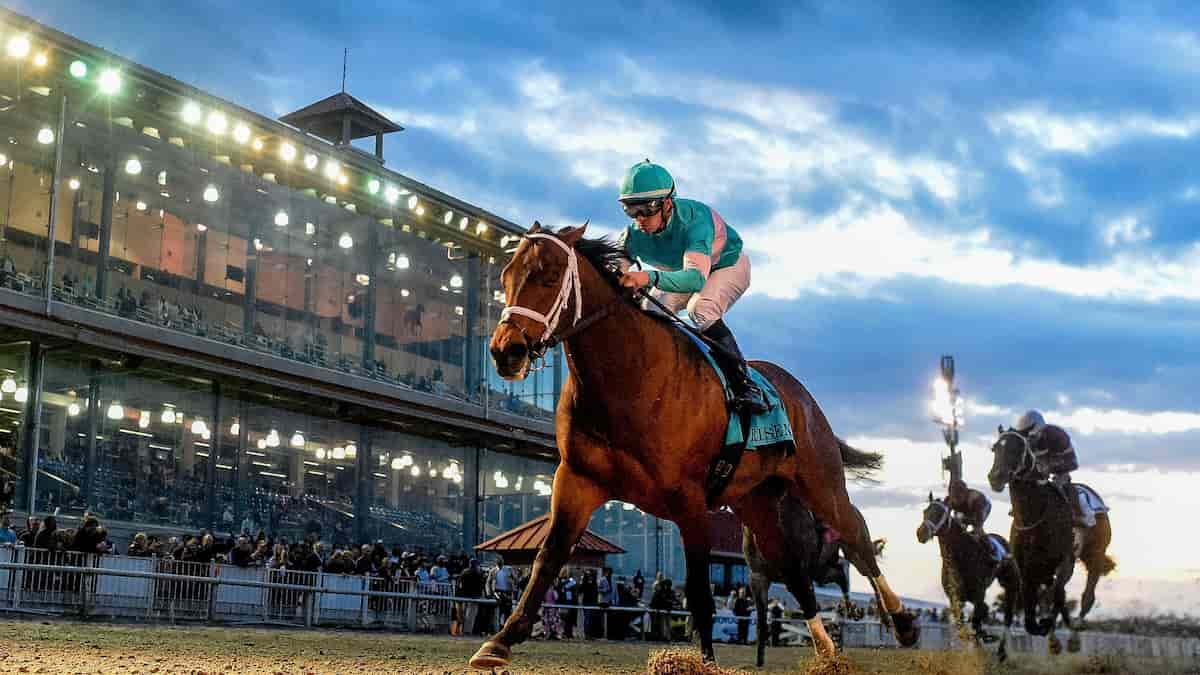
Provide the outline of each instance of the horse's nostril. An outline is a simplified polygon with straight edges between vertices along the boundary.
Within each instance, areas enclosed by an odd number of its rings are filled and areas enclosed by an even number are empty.
[[[528,352],[527,346],[523,343],[511,343],[505,348],[504,353],[511,358],[520,358],[525,356]]]

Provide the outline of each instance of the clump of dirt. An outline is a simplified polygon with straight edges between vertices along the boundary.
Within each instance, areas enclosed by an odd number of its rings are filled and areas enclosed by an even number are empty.
[[[854,672],[847,657],[840,652],[831,656],[827,655],[818,656],[809,662],[805,670],[805,675],[850,675]]]
[[[695,649],[665,649],[651,652],[648,657],[646,667],[646,675],[737,675],[742,672],[725,668],[704,661],[699,651]]]
[[[919,654],[917,658],[917,664],[920,671],[929,675],[979,675],[984,672],[985,665],[979,649],[962,649],[953,651]]]

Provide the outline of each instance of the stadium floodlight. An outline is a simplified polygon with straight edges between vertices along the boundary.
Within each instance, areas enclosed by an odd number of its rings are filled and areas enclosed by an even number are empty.
[[[408,256],[404,254],[400,254],[396,256],[395,267],[398,270],[402,270],[410,268],[410,261]]]
[[[176,414],[173,408],[166,407],[161,411],[160,420],[166,424],[175,424]]]
[[[218,135],[224,134],[227,128],[227,118],[222,112],[214,110],[210,112],[207,118],[206,125],[209,132]]]
[[[280,156],[285,162],[289,162],[295,159],[297,152],[296,148],[291,142],[284,142],[280,144],[279,152]]]
[[[443,219],[444,224],[450,225],[454,217],[454,213],[451,209],[445,212]]]
[[[106,68],[101,73],[98,81],[98,85],[100,92],[106,95],[114,95],[120,91],[122,80],[120,72],[112,68]]]
[[[395,186],[387,185],[384,191],[385,200],[390,204],[395,204],[400,196],[399,190]]]
[[[419,466],[413,465],[410,470],[411,476],[415,477],[419,477],[421,473]]]
[[[340,248],[345,249],[349,249],[353,247],[353,239],[349,233],[342,233],[338,240],[338,244]]]
[[[25,403],[28,399],[28,387],[24,386],[20,386],[17,390],[14,395],[15,400],[19,403]]]
[[[463,285],[463,280],[462,276],[458,274],[453,274],[450,280],[450,288],[461,288]]]
[[[315,154],[311,153],[306,153],[303,160],[303,163],[306,169],[310,170],[314,170],[317,166],[319,162],[318,158]]]
[[[340,163],[331,159],[326,161],[323,172],[325,176],[331,180],[336,180],[340,172]]]
[[[368,182],[368,190],[370,194],[374,195],[378,193],[381,187],[381,184],[379,180],[372,177]]]
[[[133,175],[137,175],[141,173],[142,169],[142,165],[138,159],[135,157],[126,161],[125,168],[126,173]]]
[[[48,145],[53,143],[55,139],[55,133],[48,127],[42,127],[38,132],[36,138],[38,142],[44,145]]]
[[[214,203],[218,201],[220,197],[219,191],[216,186],[210,184],[205,189],[202,196],[204,201],[210,203]]]
[[[45,67],[48,63],[48,57],[45,52],[41,52],[34,56],[33,62],[36,67],[40,68]]]
[[[81,408],[79,404],[75,402],[73,402],[67,405],[67,412],[68,416],[73,417],[77,416],[81,413]]]
[[[74,60],[69,66],[68,71],[71,76],[77,79],[82,79],[86,77],[88,73],[88,68],[87,64],[79,60]]]
[[[293,448],[303,448],[305,444],[305,438],[300,431],[296,431],[290,440],[290,443]]]
[[[7,52],[10,57],[21,59],[26,57],[29,53],[31,48],[31,44],[27,35],[15,35],[7,42]]]
[[[285,211],[281,210],[274,216],[274,223],[276,227],[286,227],[289,223],[289,216]]]
[[[324,448],[317,448],[315,454],[318,460],[324,460],[328,454]]]
[[[203,113],[199,105],[192,101],[187,101],[183,106],[181,110],[181,117],[186,124],[193,125],[199,123],[203,115]]]
[[[121,420],[124,416],[124,411],[122,406],[117,401],[113,401],[107,409],[107,417],[111,420]]]
[[[459,229],[464,231],[468,228],[469,224],[469,218],[465,215],[460,218],[459,224]]]
[[[403,467],[400,456],[392,459],[390,465],[393,470],[401,470]]]
[[[477,224],[475,230],[476,235],[481,235],[485,234],[488,230],[489,226],[484,221],[480,220]]]
[[[415,195],[411,195],[407,201],[408,209],[415,211],[419,203],[419,198]]]
[[[250,139],[251,133],[249,127],[240,122],[234,125],[233,136],[235,141],[240,144],[246,144]]]
[[[341,460],[345,459],[345,448],[341,446],[337,446],[332,449],[331,457],[335,460]]]

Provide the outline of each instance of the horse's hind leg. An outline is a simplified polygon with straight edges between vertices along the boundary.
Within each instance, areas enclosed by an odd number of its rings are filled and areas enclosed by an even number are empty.
[[[844,550],[847,558],[861,574],[871,581],[881,608],[886,612],[892,623],[897,640],[902,647],[915,646],[919,639],[919,629],[912,614],[904,609],[898,597],[883,574],[876,559],[875,548],[867,525],[861,513],[846,499],[844,507],[837,509],[840,519],[830,523],[842,536]]]
[[[785,528],[792,517],[787,506],[783,507],[783,514],[781,518],[780,491],[763,486],[743,498],[734,508],[743,522],[753,533],[758,550],[773,568],[781,570],[785,576],[788,588],[801,604],[818,655],[833,655],[836,650],[832,640],[824,629],[808,569],[809,558],[812,557],[811,541],[809,547]],[[786,502],[799,506],[796,502],[783,498]],[[808,521],[811,525],[811,514]]]
[[[761,668],[765,662],[765,654],[769,632],[770,620],[767,610],[768,592],[771,581],[765,564],[756,567],[755,563],[751,561],[750,587],[756,607],[757,621],[756,644],[756,665]],[[747,540],[752,540],[752,536],[748,530],[743,533]]]

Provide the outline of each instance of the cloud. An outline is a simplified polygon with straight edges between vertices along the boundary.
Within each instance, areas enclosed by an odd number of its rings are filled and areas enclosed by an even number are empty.
[[[1044,151],[1087,155],[1135,138],[1156,138],[1189,139],[1200,130],[1200,117],[1173,118],[1152,116],[1141,112],[1118,115],[1093,113],[1068,115],[1051,113],[1043,107],[1036,106],[990,115],[986,119],[994,133],[1013,136]]]
[[[1125,216],[1111,221],[1103,228],[1103,238],[1106,245],[1111,248],[1121,244],[1130,244],[1148,240],[1152,234],[1150,228],[1141,224],[1136,216]]]
[[[1101,409],[1082,407],[1069,412],[1061,411],[1050,411],[1046,414],[1057,423],[1085,435],[1089,435],[1101,432],[1117,432],[1125,434],[1149,434],[1160,435],[1196,431],[1200,430],[1200,412],[1168,411],[1141,412],[1118,409]]]

